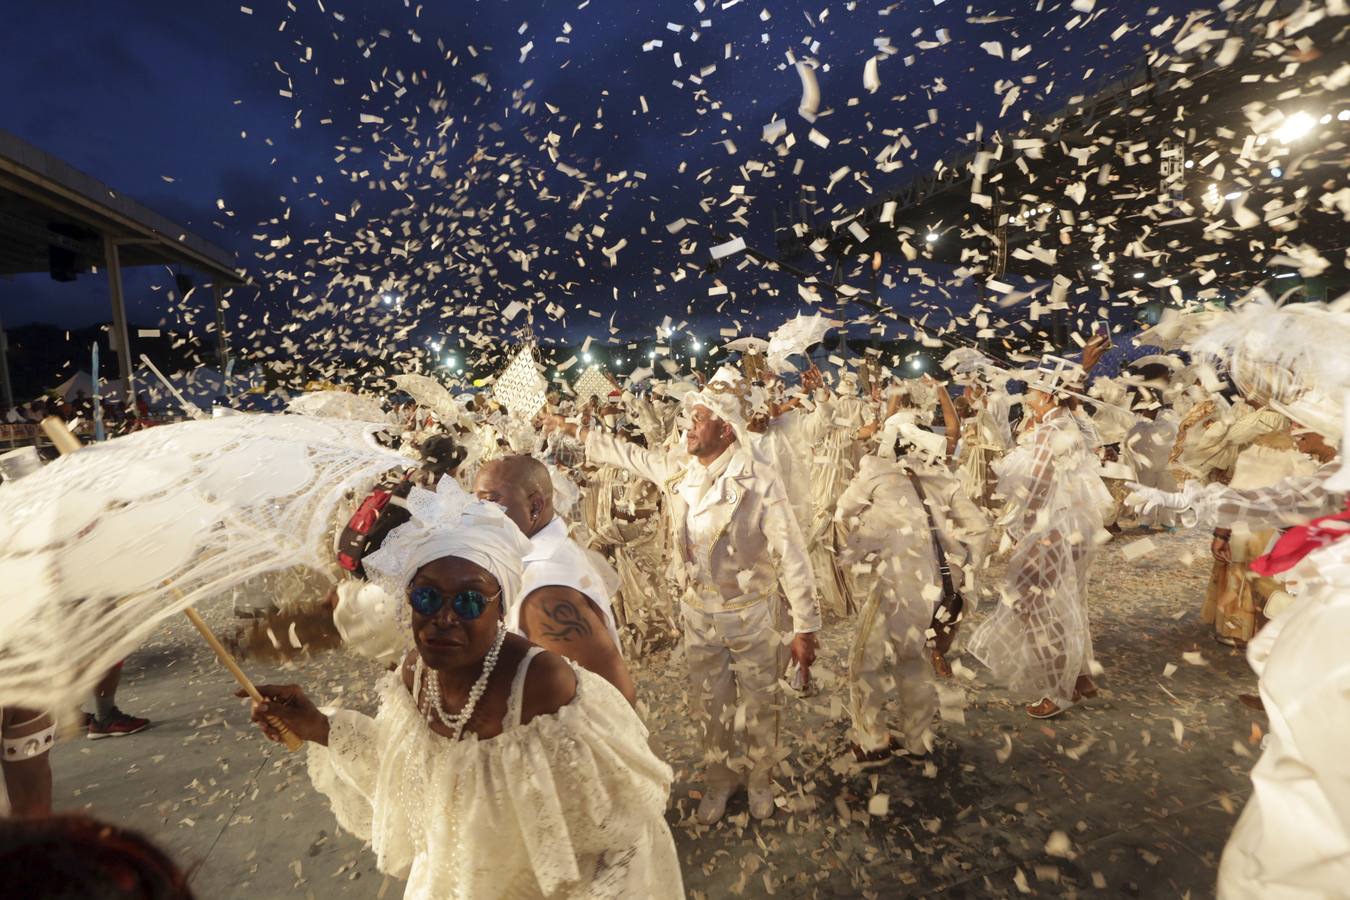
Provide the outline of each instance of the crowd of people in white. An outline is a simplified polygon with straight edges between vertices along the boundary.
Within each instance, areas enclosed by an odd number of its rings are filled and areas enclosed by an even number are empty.
[[[665,815],[673,771],[650,750],[627,660],[678,640],[689,669],[691,708],[704,736],[700,823],[713,827],[742,786],[754,818],[771,818],[777,807],[772,767],[784,757],[777,715],[786,692],[815,690],[811,673],[824,620],[849,618],[846,757],[858,768],[929,757],[937,742],[938,679],[951,676],[950,656],[963,649],[984,664],[1036,719],[1060,716],[1099,694],[1089,613],[1093,556],[1128,520],[1148,528],[1213,527],[1213,570],[1204,612],[1219,641],[1246,648],[1261,687],[1243,701],[1266,709],[1271,735],[1252,776],[1256,789],[1224,853],[1218,888],[1223,898],[1336,896],[1350,873],[1350,772],[1340,751],[1350,734],[1339,627],[1350,626],[1348,475],[1336,450],[1348,427],[1350,364],[1327,350],[1330,335],[1350,335],[1349,311],[1332,304],[1277,305],[1258,299],[1232,310],[1168,318],[1150,337],[1173,351],[1134,361],[1117,376],[1092,378],[1109,340],[1091,338],[1076,361],[1050,356],[1022,369],[965,347],[946,356],[946,380],[896,378],[873,358],[854,371],[779,373],[755,352],[701,380],[603,392],[500,405],[481,395],[452,411],[411,403],[399,421],[410,465],[351,497],[334,526],[334,549],[347,576],[326,601],[347,648],[388,664],[376,716],[317,707],[297,685],[264,686],[253,717],[270,737],[310,741],[309,773],[345,828],[371,842],[382,870],[408,880],[408,898],[510,896],[683,896],[680,868]],[[1007,559],[998,584],[984,576],[993,557]],[[985,613],[967,634],[961,625],[980,603]]]

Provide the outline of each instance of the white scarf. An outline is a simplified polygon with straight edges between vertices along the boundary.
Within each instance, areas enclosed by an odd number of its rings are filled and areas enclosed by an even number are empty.
[[[693,503],[702,500],[710,488],[725,471],[734,455],[738,445],[734,443],[726,448],[712,463],[705,465],[696,459],[690,464],[682,483],[682,487],[690,491],[692,498],[686,497],[687,502]]]

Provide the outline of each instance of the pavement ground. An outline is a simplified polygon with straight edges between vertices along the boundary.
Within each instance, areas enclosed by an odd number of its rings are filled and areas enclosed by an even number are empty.
[[[1034,721],[1020,709],[1026,698],[1008,696],[970,657],[962,657],[956,678],[944,683],[940,747],[926,766],[901,761],[859,773],[846,760],[843,670],[850,622],[829,624],[815,673],[822,683],[817,697],[787,700],[781,725],[786,755],[776,770],[781,808],[769,823],[750,820],[743,792],[732,799],[723,822],[707,829],[693,820],[699,794],[697,735],[686,712],[684,667],[678,648],[640,661],[635,672],[654,747],[677,770],[669,814],[692,897],[1211,897],[1218,857],[1247,795],[1265,718],[1235,702],[1256,684],[1241,654],[1217,643],[1197,615],[1210,568],[1203,534],[1124,534],[1102,548],[1089,593],[1102,695],[1052,721]],[[65,741],[53,751],[56,805],[142,830],[193,871],[193,888],[206,900],[277,898],[398,899],[403,882],[380,875],[368,847],[338,829],[325,800],[310,788],[303,751],[292,754],[260,738],[227,676],[185,620],[174,622],[128,660],[118,705],[155,721],[149,730],[126,738]],[[257,682],[301,682],[315,699],[371,711],[377,667],[342,654],[328,653],[281,669],[248,661]],[[230,612],[224,605],[206,616],[221,632],[230,628]]]

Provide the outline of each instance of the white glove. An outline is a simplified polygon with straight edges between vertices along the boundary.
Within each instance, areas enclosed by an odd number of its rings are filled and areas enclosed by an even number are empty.
[[[1142,515],[1148,515],[1160,508],[1175,512],[1179,512],[1191,509],[1204,494],[1204,490],[1194,481],[1188,481],[1180,492],[1167,492],[1130,482],[1126,486],[1130,491],[1125,500],[1126,504],[1135,509]]]

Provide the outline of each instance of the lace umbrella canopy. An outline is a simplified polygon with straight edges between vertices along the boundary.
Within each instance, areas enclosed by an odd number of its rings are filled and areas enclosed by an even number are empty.
[[[6,588],[0,607],[0,705],[66,710],[85,697],[106,670],[142,643],[166,619],[260,575],[298,565],[335,573],[333,549],[335,514],[347,491],[364,487],[389,470],[405,468],[409,461],[374,444],[372,426],[298,416],[260,414],[195,421],[153,428],[82,449],[0,489],[0,581]]]
[[[1213,363],[1248,400],[1266,405],[1302,426],[1310,427],[1334,441],[1342,438],[1341,399],[1350,384],[1350,294],[1332,303],[1302,303],[1279,305],[1258,293],[1242,304],[1214,319],[1210,327],[1192,341],[1189,348],[1194,358]]]
[[[403,374],[392,377],[397,389],[407,394],[419,406],[434,413],[442,424],[449,426],[458,425],[467,419],[463,407],[440,382],[428,376],[416,374]],[[472,426],[472,421],[466,421],[465,426]]]
[[[288,411],[307,416],[359,422],[376,422],[388,425],[389,418],[378,400],[372,397],[334,390],[308,393],[294,399],[288,404]]]
[[[796,354],[804,355],[810,347],[822,341],[827,333],[833,328],[843,324],[838,320],[830,319],[818,314],[808,316],[800,314],[781,326],[771,334],[765,353],[770,364],[780,373],[791,371],[791,366],[787,361],[787,357]]]

